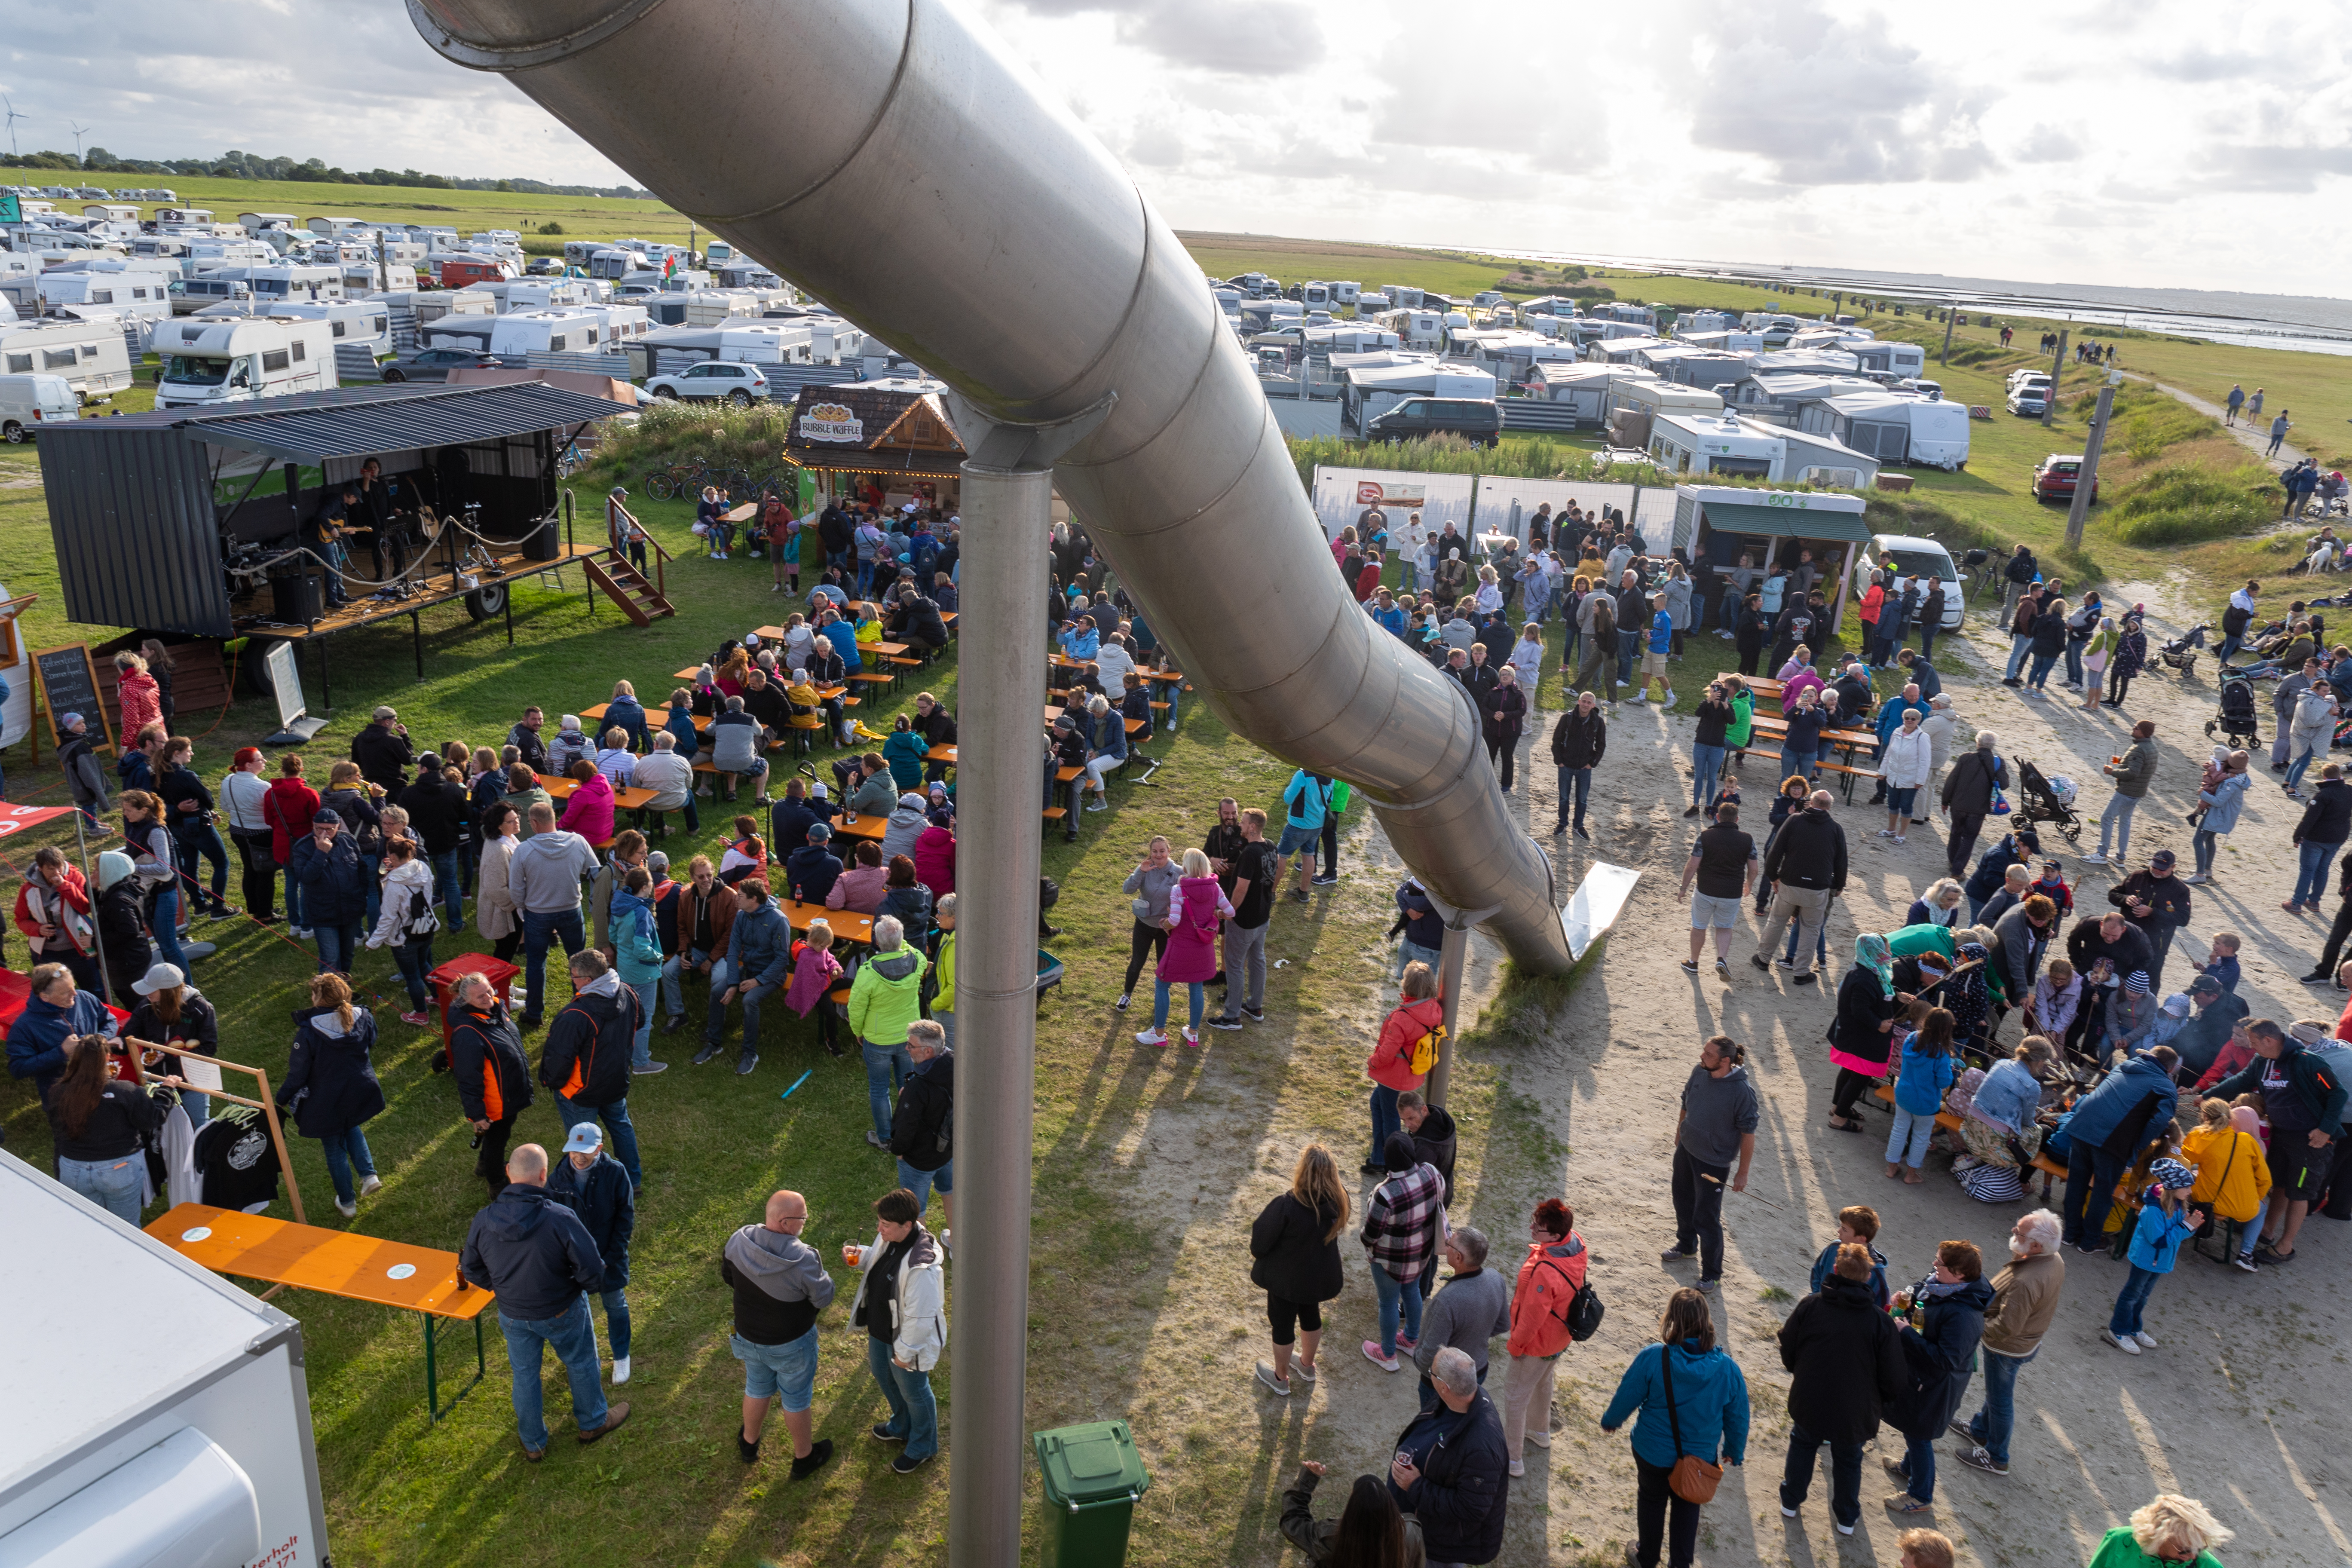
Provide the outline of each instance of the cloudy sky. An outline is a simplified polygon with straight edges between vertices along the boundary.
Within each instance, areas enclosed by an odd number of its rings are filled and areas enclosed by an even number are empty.
[[[1811,0],[1754,0],[1735,8],[1676,0],[1607,9],[1410,0],[961,0],[976,6],[1126,163],[1179,227],[1608,254],[1939,271],[2008,279],[2343,295],[2344,205],[2352,193],[2352,73],[2346,69],[2352,0],[2221,8],[2167,0],[1993,0],[1864,7]],[[446,172],[608,182],[619,172],[502,83],[440,63],[416,38],[399,0],[211,0],[196,27],[184,0],[98,0],[94,7],[20,6],[0,47],[23,148],[96,144],[128,156],[249,151]]]

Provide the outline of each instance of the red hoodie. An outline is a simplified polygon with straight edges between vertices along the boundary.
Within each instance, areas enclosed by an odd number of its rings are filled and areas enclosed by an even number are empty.
[[[33,885],[39,873],[36,870],[20,888],[14,909],[15,922],[33,944],[43,944],[41,914],[33,903]],[[68,910],[87,918],[91,907],[82,872],[68,865],[55,890]],[[86,920],[80,923],[79,934],[83,940],[77,942],[73,928],[61,923],[53,941],[58,952],[87,952],[94,942],[93,930]],[[51,961],[47,946],[36,945],[34,963]]]
[[[281,867],[289,864],[292,845],[310,833],[313,815],[320,809],[320,798],[317,792],[298,777],[282,776],[269,784],[264,802],[263,816],[273,830],[273,857]]]

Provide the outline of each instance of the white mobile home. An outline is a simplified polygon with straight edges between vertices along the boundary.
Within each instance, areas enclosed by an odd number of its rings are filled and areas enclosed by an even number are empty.
[[[1410,349],[1441,352],[1445,344],[1445,323],[1442,313],[1416,308],[1395,308],[1379,314],[1374,319],[1382,326],[1398,334],[1402,346]]]
[[[215,221],[214,210],[194,207],[163,206],[155,210],[155,221],[161,226],[211,226]]]
[[[1897,393],[1851,393],[1808,406],[1799,417],[1799,428],[1828,437],[1885,463],[1927,464],[1951,471],[1965,467],[1969,452],[1969,414],[1966,405]]]
[[[43,273],[37,280],[38,298],[45,312],[72,306],[87,310],[103,309],[141,322],[142,338],[155,321],[169,319],[173,312],[168,291],[171,279],[163,272],[152,269],[125,270],[90,270],[55,268]]]
[[[283,317],[187,320],[158,329],[153,348],[163,361],[156,399],[157,407],[204,405],[335,388],[339,384],[329,322]]]
[[[131,384],[131,368],[122,330],[110,319],[86,321],[31,321],[0,325],[0,371],[9,374],[45,374],[64,377],[85,401],[107,396]]]
[[[271,318],[324,322],[331,344],[362,346],[373,356],[388,355],[394,350],[389,321],[389,305],[382,300],[345,300],[265,304],[257,301],[210,307],[191,318],[197,321],[238,319]]]
[[[1779,432],[1743,424],[1736,416],[1692,414],[1660,415],[1651,420],[1647,450],[1661,468],[1675,475],[1706,474],[1768,479],[1779,477],[1785,465],[1786,443]]]
[[[1854,374],[1859,363],[1852,353],[1829,350],[1782,350],[1749,355],[1748,360],[1750,372],[1758,374],[1780,372],[1795,372],[1822,374]]]
[[[245,212],[238,215],[237,223],[250,234],[257,235],[267,229],[274,228],[293,229],[299,227],[300,221],[297,215],[289,213]]]
[[[1921,345],[1893,340],[1880,340],[1873,342],[1850,342],[1843,346],[1854,354],[1860,374],[1888,381],[1916,377],[1924,374],[1926,349]]]

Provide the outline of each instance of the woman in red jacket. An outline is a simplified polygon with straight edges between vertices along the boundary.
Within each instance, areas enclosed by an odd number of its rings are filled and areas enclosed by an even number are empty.
[[[1402,1130],[1396,1103],[1401,1093],[1422,1089],[1428,1073],[1412,1069],[1415,1046],[1434,1030],[1442,1034],[1444,1010],[1434,973],[1427,963],[1416,961],[1405,966],[1399,1005],[1384,1022],[1378,1044],[1365,1064],[1374,1086],[1370,1093],[1371,1153],[1360,1169],[1365,1174],[1386,1174],[1381,1154],[1388,1136]]]
[[[1558,1359],[1571,1341],[1567,1321],[1571,1302],[1585,1282],[1590,1258],[1582,1240],[1574,1231],[1572,1211],[1560,1198],[1547,1198],[1537,1205],[1530,1226],[1531,1246],[1518,1273],[1509,1316],[1509,1361],[1505,1398],[1504,1428],[1511,1475],[1523,1474],[1523,1445],[1530,1442],[1542,1450],[1550,1447],[1549,1414]]]
[[[320,806],[320,795],[303,781],[304,760],[298,754],[289,754],[280,759],[280,777],[270,784],[263,800],[263,817],[272,832],[272,857],[280,868],[290,865],[293,847],[310,837],[312,817]],[[297,938],[308,938],[299,884],[290,875],[286,880],[289,928]]]

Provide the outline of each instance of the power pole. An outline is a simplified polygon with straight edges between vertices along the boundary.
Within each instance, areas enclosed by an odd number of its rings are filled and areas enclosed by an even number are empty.
[[[2057,405],[2059,388],[2068,342],[2068,331],[2063,328],[2058,334],[2053,358],[2051,383],[2041,423],[2045,429],[2052,427]]]
[[[2086,440],[2066,525],[2066,541],[2069,550],[2079,549],[2095,483],[2097,470],[2116,389],[2121,379],[2120,372],[2110,371],[2097,395],[2097,401]]]
[[[1956,309],[1948,305],[1947,326],[1939,363],[1948,369],[1954,329],[1958,313]]]

